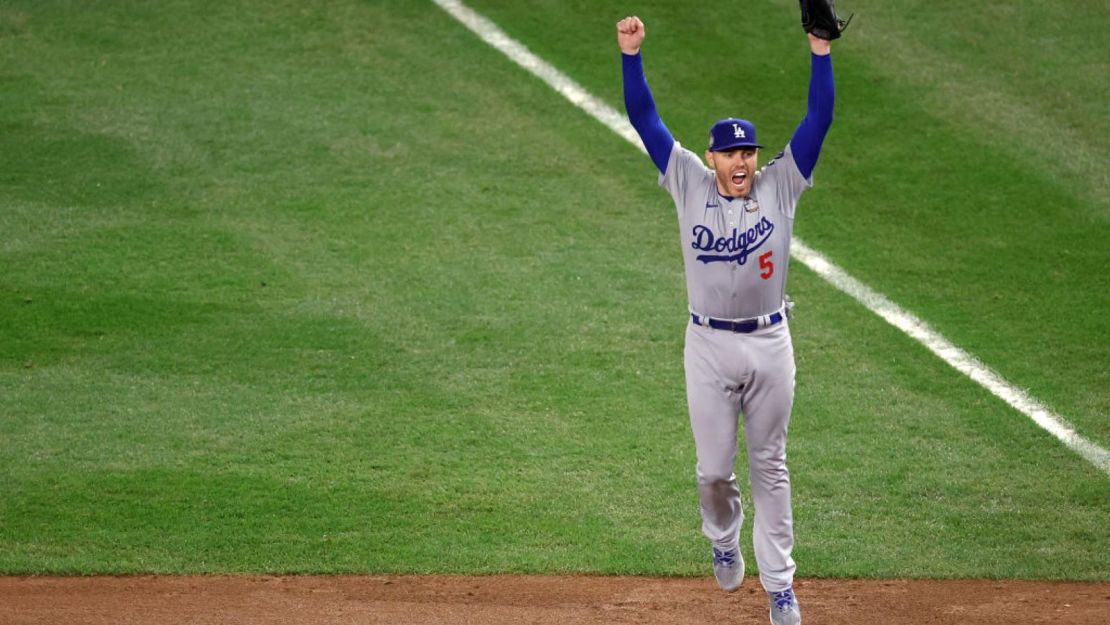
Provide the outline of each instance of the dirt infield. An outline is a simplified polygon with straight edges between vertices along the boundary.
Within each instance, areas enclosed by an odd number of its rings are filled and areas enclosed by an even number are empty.
[[[99,625],[156,624],[414,624],[538,624],[766,624],[766,601],[757,579],[749,578],[738,592],[726,595],[717,589],[712,579],[669,579],[618,577],[450,576],[316,576],[294,577],[231,576],[140,576],[68,578],[34,577],[0,577],[0,621],[3,625],[58,624]],[[1110,622],[1110,583],[1045,583],[1041,582],[801,580],[795,585],[807,625],[916,624],[957,624],[962,625],[1058,623],[1100,625]]]

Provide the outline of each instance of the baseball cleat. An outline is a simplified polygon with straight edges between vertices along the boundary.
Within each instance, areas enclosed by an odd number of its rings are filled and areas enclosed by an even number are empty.
[[[800,625],[801,621],[800,608],[794,595],[792,587],[780,592],[768,592],[770,604],[770,622],[774,625]]]
[[[732,592],[739,588],[743,581],[745,565],[738,546],[723,550],[713,547],[714,562],[713,567],[715,577],[720,587],[727,592]]]

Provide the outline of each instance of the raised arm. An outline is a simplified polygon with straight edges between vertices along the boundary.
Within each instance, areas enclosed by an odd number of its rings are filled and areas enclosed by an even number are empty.
[[[632,125],[639,135],[653,162],[661,173],[665,173],[670,154],[674,143],[673,137],[660,118],[645,77],[640,49],[645,36],[644,24],[639,18],[632,16],[624,19],[617,23],[617,40],[622,53],[622,66],[625,104],[627,114]]]
[[[824,138],[833,120],[835,94],[830,42],[807,33],[811,49],[811,74],[808,99],[808,107],[806,115],[797,128],[790,142],[792,153],[800,171],[805,178],[809,178],[816,164]]]

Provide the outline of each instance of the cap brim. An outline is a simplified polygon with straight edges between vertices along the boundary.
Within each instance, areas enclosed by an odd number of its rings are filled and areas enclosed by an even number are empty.
[[[739,142],[741,143],[728,144],[723,146],[710,148],[709,151],[714,152],[721,152],[745,148],[763,148],[764,146],[760,144],[747,142]]]

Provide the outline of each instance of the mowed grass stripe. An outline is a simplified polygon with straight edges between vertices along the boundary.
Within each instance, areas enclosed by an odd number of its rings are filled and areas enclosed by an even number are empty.
[[[456,81],[453,67],[425,45],[431,31],[442,45],[449,20],[430,30],[423,7],[267,5],[254,11],[247,2],[221,15],[226,46],[258,51],[228,59],[222,47],[190,45],[190,37],[207,38],[208,26],[172,12],[137,21],[155,33],[177,20],[164,40],[191,52],[173,61],[196,70],[163,78],[205,99],[162,100],[161,85],[130,84],[121,106],[100,101],[130,69],[113,63],[92,83],[82,74],[28,62],[59,93],[81,93],[82,109],[116,127],[161,117],[135,145],[186,140],[200,151],[178,188],[132,203],[113,185],[103,208],[80,202],[80,231],[67,233],[65,209],[38,197],[39,219],[14,222],[35,235],[6,259],[5,335],[18,337],[2,379],[15,404],[3,423],[9,489],[3,509],[4,571],[88,572],[215,570],[354,571],[597,570],[672,566],[686,535],[652,523],[615,541],[598,541],[642,509],[608,497],[610,480],[639,486],[629,497],[678,493],[685,476],[628,457],[638,448],[655,461],[687,452],[679,411],[665,409],[636,425],[640,433],[659,432],[660,444],[624,440],[629,414],[650,413],[681,397],[641,391],[674,387],[652,381],[672,370],[674,359],[642,353],[674,348],[637,325],[670,308],[642,297],[636,326],[615,314],[619,284],[677,283],[677,271],[642,262],[654,248],[651,229],[612,242],[627,264],[596,273],[608,264],[583,233],[612,231],[613,210],[581,214],[572,223],[550,206],[609,194],[603,185],[574,185],[589,175],[587,153],[603,152],[587,123],[551,123],[533,118],[572,119],[539,88],[486,89],[505,80],[496,70],[478,80]],[[326,38],[330,72],[320,72],[301,50],[316,35]],[[119,246],[101,230],[119,213],[139,247]],[[533,145],[564,151],[564,159],[506,163]],[[68,20],[37,15],[29,23],[65,41]],[[42,120],[66,129],[68,101],[37,109]],[[35,148],[45,137],[27,131],[16,148]],[[145,59],[160,58],[156,44],[134,42]],[[117,152],[106,152],[100,169],[120,167]],[[84,15],[79,30],[96,29],[96,15]],[[250,71],[258,63],[290,78]],[[38,97],[38,88],[13,93],[19,100]],[[645,536],[661,550],[633,548]],[[153,172],[164,180],[179,170],[167,166]],[[373,24],[382,34],[365,32],[351,24]],[[635,371],[617,366],[631,352]],[[527,137],[531,146],[506,142],[505,137]],[[201,246],[213,230],[223,237]],[[45,161],[33,173],[50,175]]]
[[[917,84],[924,102],[942,123],[974,136],[977,142],[996,147],[1033,172],[1047,166],[1083,199],[1080,209],[1105,222],[1110,219],[1110,174],[1104,164],[1110,159],[1110,145],[1097,139],[1110,133],[1104,102],[1110,91],[1107,57],[1091,45],[1110,23],[1110,9],[1099,3],[1045,2],[1021,6],[999,1],[984,2],[971,13],[959,2],[926,3],[915,0],[897,6],[880,2],[859,2],[867,18],[858,24],[864,32],[858,39],[860,53],[885,62],[872,65],[893,80]],[[936,35],[925,39],[905,34],[926,29]],[[1023,41],[1024,51],[1013,49],[1013,41]],[[998,182],[1020,184],[1020,180]]]

